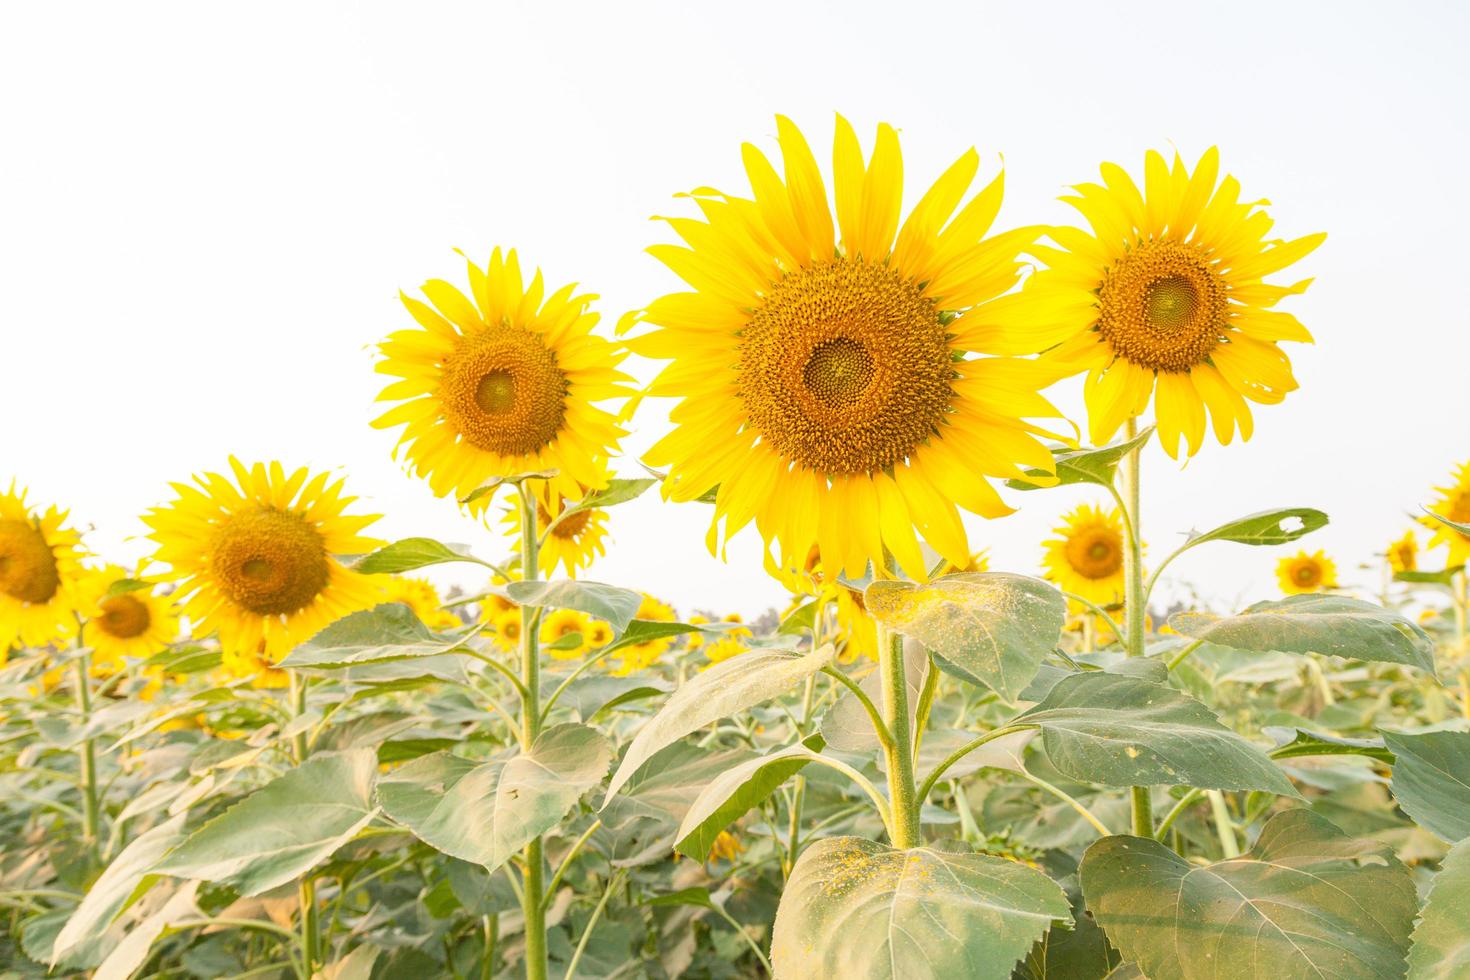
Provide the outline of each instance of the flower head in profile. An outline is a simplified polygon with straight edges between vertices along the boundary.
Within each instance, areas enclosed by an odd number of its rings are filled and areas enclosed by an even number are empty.
[[[1117,509],[1107,510],[1083,503],[1063,517],[1063,523],[1053,530],[1057,537],[1044,542],[1043,566],[1045,577],[1063,590],[1105,607],[1122,601],[1125,589],[1124,560],[1126,545],[1121,513]]]
[[[1317,593],[1337,588],[1335,563],[1321,550],[1311,553],[1301,550],[1297,554],[1280,559],[1277,566],[1277,577],[1281,590],[1288,595]]]
[[[741,152],[751,187],[748,197],[703,189],[690,195],[701,217],[667,219],[684,243],[649,249],[691,288],[659,298],[638,316],[659,327],[628,342],[643,356],[669,361],[648,393],[679,400],[670,413],[675,428],[646,454],[649,464],[670,467],[664,493],[681,502],[714,494],[713,544],[754,522],[767,546],[777,545],[782,566],[796,566],[817,545],[831,571],[860,576],[890,555],[912,579],[925,573],[920,537],[951,562],[963,562],[971,554],[960,511],[995,517],[1011,512],[989,481],[1019,475],[1023,466],[1050,470],[1053,463],[1032,420],[1059,415],[1039,391],[1061,375],[1049,365],[995,354],[1035,352],[1003,349],[983,314],[984,304],[1009,291],[1021,275],[1020,254],[1039,229],[989,234],[1003,196],[1000,176],[966,201],[980,162],[974,150],[962,154],[903,216],[902,158],[895,129],[883,124],[867,159],[849,122],[837,117],[831,193],[805,137],[787,118],[777,117],[780,167],[748,143]]]
[[[80,535],[66,525],[67,514],[52,505],[42,512],[28,504],[25,491],[12,482],[8,490],[0,491],[0,664],[12,646],[42,647],[61,642],[75,635],[78,590],[83,574],[81,562],[83,556]]]
[[[525,283],[516,252],[495,250],[484,268],[468,262],[470,296],[444,280],[431,280],[422,287],[428,303],[403,295],[402,301],[419,327],[392,333],[381,345],[379,372],[398,378],[381,392],[380,400],[399,402],[374,422],[375,427],[404,427],[399,446],[414,474],[426,478],[436,495],[464,498],[496,478],[552,470],[551,489],[565,496],[578,497],[583,487],[600,488],[607,482],[607,460],[623,433],[614,415],[597,404],[627,397],[629,377],[616,368],[627,352],[593,332],[599,316],[587,309],[594,296],[577,294],[571,284],[547,295],[539,270]]]
[[[1427,508],[1433,513],[1459,524],[1470,524],[1470,460],[1454,469],[1450,483],[1434,489],[1438,498]],[[1459,532],[1428,516],[1421,518],[1421,523],[1432,532],[1426,547],[1433,548],[1449,546],[1448,566],[1453,567],[1470,562],[1470,536]]]
[[[1277,404],[1298,386],[1281,341],[1312,342],[1312,336],[1293,314],[1275,308],[1282,300],[1305,291],[1311,280],[1282,284],[1265,281],[1310,253],[1326,238],[1322,233],[1286,240],[1269,237],[1274,224],[1261,201],[1241,201],[1241,186],[1233,176],[1220,177],[1218,152],[1211,148],[1191,171],[1176,153],[1171,166],[1154,150],[1145,155],[1142,188],[1121,166],[1103,164],[1102,183],[1083,183],[1065,201],[1077,209],[1091,228],[1059,227],[1047,232],[1055,244],[1031,249],[1047,267],[1030,277],[1024,289],[991,307],[990,325],[1022,347],[1049,347],[1044,359],[1073,373],[1087,372],[1084,387],[1092,442],[1106,444],[1127,419],[1143,415],[1152,400],[1160,441],[1177,458],[1182,440],[1189,456],[1202,448],[1208,419],[1219,442],[1228,445],[1237,430],[1245,441],[1253,432],[1252,404]]]

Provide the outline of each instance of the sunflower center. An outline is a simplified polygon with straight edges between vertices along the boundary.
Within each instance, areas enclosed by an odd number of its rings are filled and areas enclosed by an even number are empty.
[[[41,604],[50,601],[59,589],[60,577],[55,556],[43,533],[27,521],[15,519],[0,519],[0,592],[22,602]]]
[[[234,515],[216,531],[210,545],[210,567],[223,592],[236,604],[259,615],[293,614],[311,603],[326,587],[331,569],[321,534],[300,515],[267,508]]]
[[[552,530],[552,536],[559,539],[574,541],[585,531],[592,516],[592,509],[575,512],[563,520]],[[547,527],[555,519],[538,501],[537,508],[539,525],[543,528]]]
[[[763,441],[786,460],[828,474],[869,473],[900,463],[941,426],[952,397],[953,360],[938,310],[916,285],[889,268],[859,260],[841,259],[797,271],[772,287],[743,330],[739,351],[738,390],[752,425]]]
[[[1123,560],[1121,534],[1107,526],[1080,530],[1067,541],[1065,552],[1069,565],[1080,575],[1089,579],[1104,579],[1116,574],[1122,566]]]
[[[101,613],[93,622],[110,636],[120,639],[129,639],[142,635],[151,625],[151,617],[147,605],[134,596],[126,594],[105,599],[100,606]]]
[[[1304,563],[1300,565],[1295,569],[1293,577],[1299,585],[1308,586],[1316,585],[1320,577],[1319,571],[1315,564]]]
[[[568,383],[554,356],[536,332],[503,324],[463,337],[454,351],[445,359],[438,393],[447,422],[469,444],[486,451],[509,456],[534,454],[552,441],[563,426]]]
[[[1449,519],[1458,523],[1465,523],[1470,522],[1470,491],[1461,491],[1450,508]]]
[[[1099,330],[1117,355],[1154,371],[1183,372],[1204,361],[1220,342],[1229,318],[1229,300],[1225,282],[1199,247],[1172,241],[1159,240],[1140,243],[1112,265],[1105,275],[1099,293]]]

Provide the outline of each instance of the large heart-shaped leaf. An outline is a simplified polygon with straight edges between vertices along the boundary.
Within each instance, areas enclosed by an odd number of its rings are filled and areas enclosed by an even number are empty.
[[[701,728],[786,692],[833,661],[834,651],[829,645],[807,653],[773,649],[753,649],[719,663],[689,679],[636,734],[611,782],[603,806],[640,766],[665,746]]]
[[[862,837],[842,837],[819,840],[801,854],[781,897],[774,927],[771,956],[777,977],[825,977],[873,980],[1002,980],[1011,976],[1012,967],[1055,922],[1071,922],[1069,904],[1063,890],[1043,873],[1018,863],[981,854],[949,853],[924,847],[900,851]]]
[[[1061,679],[1041,702],[1015,719],[1016,724],[1039,725],[1047,757],[1056,768],[1070,778],[1112,786],[1183,785],[1230,790],[1260,790],[1297,797],[1293,785],[1262,749],[1221,724],[1207,706],[1172,688],[1132,676],[1092,670]]]
[[[1461,980],[1470,975],[1470,838],[1457,843],[1444,859],[1431,887],[1420,921],[1412,936],[1413,944],[1408,956],[1409,980]]]
[[[1036,483],[1020,479],[1006,480],[1007,486],[1020,490],[1033,490],[1047,486],[1076,484],[1113,485],[1118,464],[1132,449],[1142,447],[1154,433],[1154,426],[1148,426],[1130,439],[1105,447],[1090,449],[1053,449],[1055,469],[1055,481],[1050,480],[1051,474],[1039,469],[1026,469],[1026,474],[1034,478]]]
[[[1115,946],[1153,980],[1181,980],[1268,977],[1277,980],[1382,980],[1401,976],[1418,900],[1413,881],[1387,844],[1349,838],[1323,818],[1302,808],[1277,814],[1265,826],[1254,848],[1240,857],[1205,867],[1189,862],[1156,840],[1127,836],[1104,837],[1086,851],[1080,873],[1086,903]]]
[[[729,768],[703,787],[685,815],[677,832],[676,849],[690,858],[704,860],[719,833],[741,816],[771,795],[779,786],[814,760],[821,749],[821,736],[813,736],[807,743],[786,747]]]
[[[391,662],[442,655],[462,646],[468,638],[479,631],[479,625],[471,625],[443,634],[435,634],[424,625],[406,604],[389,603],[353,613],[337,621],[294,649],[280,664],[286,668],[316,668],[329,669]]]
[[[1384,742],[1395,758],[1392,774],[1392,792],[1402,809],[1419,824],[1447,841],[1456,842],[1470,837],[1470,733],[1443,731],[1414,735],[1384,732]]]
[[[246,897],[256,895],[296,879],[336,851],[374,818],[371,796],[378,763],[375,751],[364,748],[312,757],[298,767],[273,780],[191,834],[154,869],[157,873],[229,884]]]
[[[870,614],[879,621],[931,649],[940,668],[963,679],[986,686],[1008,702],[1014,702],[1036,674],[1044,658],[1055,648],[1065,622],[1066,603],[1058,589],[1038,579],[1007,573],[958,573],[924,584],[885,580],[872,583],[865,591],[865,604]]]
[[[478,764],[443,751],[422,757],[380,778],[377,794],[385,812],[426,843],[447,854],[494,870],[533,840],[557,825],[583,794],[601,781],[611,761],[611,746],[602,734],[584,725],[562,724],[543,730],[529,751]]]
[[[615,630],[622,631],[629,626],[643,600],[639,593],[611,585],[580,580],[563,579],[554,581],[518,581],[509,583],[505,588],[506,595],[518,605],[549,608],[565,608],[580,611],[610,623]]]
[[[1224,617],[1202,612],[1178,613],[1168,620],[1173,629],[1189,637],[1232,648],[1260,652],[1316,653],[1354,659],[1410,665],[1434,674],[1434,643],[1419,626],[1399,614],[1375,604],[1344,596],[1309,594],[1256,603],[1237,615]]]
[[[423,536],[398,540],[358,559],[351,564],[354,569],[365,574],[396,574],[442,563],[463,562],[485,565],[486,563],[470,554],[468,545],[459,544],[446,544]]]

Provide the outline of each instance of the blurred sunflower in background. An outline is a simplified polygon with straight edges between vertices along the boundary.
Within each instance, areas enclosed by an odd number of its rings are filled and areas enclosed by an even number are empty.
[[[496,646],[506,652],[516,652],[519,648],[522,625],[520,612],[518,607],[496,613],[491,621]]]
[[[1337,588],[1335,563],[1320,550],[1310,554],[1303,550],[1294,555],[1282,558],[1277,565],[1277,578],[1281,590],[1288,595],[1315,593]]]
[[[86,618],[83,634],[84,644],[91,648],[93,673],[98,676],[107,676],[125,667],[125,658],[146,659],[166,649],[179,636],[179,618],[173,595],[161,593],[155,585],[147,584],[137,588],[115,589],[119,585],[142,584],[139,580],[119,565],[109,565],[86,574],[82,591],[83,613]]]
[[[349,570],[334,556],[366,554],[382,543],[360,533],[378,517],[345,513],[356,498],[343,496],[344,482],[300,468],[288,474],[279,462],[247,466],[231,456],[229,463],[234,479],[214,472],[195,477],[195,485],[172,483],[177,499],[143,517],[157,546],[154,558],[169,567],[168,578],[179,581],[178,598],[200,637],[217,631],[225,663],[241,676],[269,671],[293,648],[339,618],[382,602],[383,585],[379,578]],[[284,671],[264,675],[272,683],[281,683]]]
[[[404,295],[400,298],[419,327],[392,333],[380,346],[379,372],[398,378],[382,391],[379,400],[400,402],[373,422],[377,428],[404,426],[399,446],[415,475],[426,478],[436,495],[464,498],[494,478],[531,472],[557,471],[548,481],[554,492],[577,498],[583,487],[600,488],[607,482],[606,460],[624,433],[613,415],[593,403],[627,397],[629,376],[616,369],[627,352],[592,332],[600,317],[587,308],[594,296],[577,294],[571,284],[547,296],[540,271],[524,284],[517,254],[496,249],[485,269],[468,262],[470,299],[448,282],[433,279],[422,286],[428,304]]]
[[[536,499],[537,526],[545,536],[538,552],[538,567],[543,575],[552,576],[558,564],[563,567],[568,577],[575,578],[578,571],[589,567],[595,559],[605,554],[608,514],[604,509],[592,508],[576,511],[552,526],[576,502],[546,490],[540,481],[534,481],[537,485],[532,494]],[[519,539],[524,518],[522,496],[514,493],[505,516],[506,533],[513,538]]]
[[[52,505],[43,512],[33,511],[26,499],[26,491],[12,482],[8,490],[0,492],[0,663],[4,663],[12,646],[41,647],[65,641],[76,634],[77,591],[83,576],[80,533],[64,525],[68,514]]]
[[[1063,516],[1061,525],[1053,530],[1058,537],[1045,541],[1042,563],[1045,578],[1062,590],[1079,596],[1105,608],[1122,601],[1125,589],[1124,554],[1126,547],[1121,514],[1116,508],[1107,511],[1088,504],[1082,504]]]
[[[450,610],[444,608],[442,599],[436,587],[425,578],[393,575],[384,578],[381,603],[401,603],[407,605],[421,622],[432,630],[441,631],[462,625],[460,619]]]
[[[592,619],[588,625],[587,630],[584,634],[585,645],[588,650],[599,650],[606,646],[614,640],[614,634],[611,625],[602,620]]]
[[[609,670],[615,676],[625,676],[648,667],[655,663],[674,643],[675,637],[663,637],[629,645],[617,651],[618,663]],[[647,593],[643,593],[643,599],[633,619],[660,622],[673,622],[677,619],[673,607]]]
[[[702,646],[705,658],[712,664],[721,662],[743,652],[749,648],[748,642],[753,636],[752,630],[742,625],[737,625],[712,638]],[[726,624],[743,624],[743,618],[737,614],[729,614],[719,622]]]
[[[1448,485],[1434,489],[1439,498],[1429,505],[1428,509],[1435,514],[1460,524],[1470,524],[1470,460],[1456,468]],[[1426,547],[1431,548],[1447,545],[1449,549],[1448,567],[1460,566],[1470,560],[1470,536],[1460,533],[1429,517],[1420,518],[1422,524],[1432,532]]]
[[[1395,573],[1417,570],[1418,542],[1415,532],[1411,529],[1400,538],[1392,542],[1388,547],[1386,554],[1391,570]]]
[[[662,297],[625,321],[623,330],[640,318],[659,327],[628,342],[643,357],[672,361],[651,384],[648,394],[680,400],[670,413],[675,429],[651,448],[646,460],[669,469],[664,494],[681,502],[715,491],[712,547],[754,521],[766,543],[779,543],[781,565],[795,567],[817,545],[831,571],[859,577],[891,555],[907,575],[918,580],[926,571],[915,528],[940,555],[961,563],[971,554],[959,510],[994,518],[1012,512],[986,478],[1015,477],[1023,466],[1051,471],[1052,459],[1030,419],[1060,416],[1039,391],[1061,376],[1053,367],[1029,360],[969,354],[1032,353],[1002,338],[971,310],[1011,289],[1020,275],[1019,254],[1040,231],[1029,227],[986,238],[1003,198],[999,176],[960,208],[980,162],[972,149],[952,165],[902,218],[902,160],[896,131],[881,124],[872,156],[866,161],[851,125],[837,116],[832,199],[806,139],[789,119],[776,117],[782,172],[749,143],[741,149],[752,190],[749,198],[702,189],[691,194],[704,219],[666,219],[688,246],[658,245],[648,249],[693,288]]]
[[[1266,239],[1274,224],[1259,201],[1240,201],[1240,183],[1231,175],[1219,180],[1219,153],[1212,147],[1191,172],[1176,153],[1171,167],[1155,150],[1145,155],[1143,189],[1116,164],[1102,164],[1102,184],[1080,183],[1065,201],[1082,213],[1092,231],[1060,226],[1046,233],[1057,247],[1037,246],[1030,251],[1047,266],[1029,278],[1023,290],[991,307],[986,315],[995,330],[1048,350],[1043,359],[1072,373],[1088,372],[1084,387],[1091,441],[1102,446],[1128,419],[1145,413],[1152,396],[1160,442],[1177,459],[1181,438],[1191,456],[1204,444],[1207,411],[1218,441],[1228,445],[1238,427],[1243,441],[1254,431],[1249,402],[1276,404],[1298,386],[1280,341],[1312,342],[1311,335],[1294,315],[1273,308],[1284,298],[1304,292],[1311,280],[1282,285],[1263,281],[1312,252],[1327,237],[1320,233],[1290,240]]]
[[[590,649],[587,639],[593,621],[591,617],[579,611],[570,609],[556,609],[547,613],[542,620],[539,636],[542,643],[550,645],[574,636],[578,638],[577,646],[560,649],[549,647],[548,651],[553,658],[565,660],[581,659]]]

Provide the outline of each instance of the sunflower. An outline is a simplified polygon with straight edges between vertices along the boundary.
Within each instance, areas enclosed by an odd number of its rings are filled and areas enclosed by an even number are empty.
[[[592,619],[588,625],[584,637],[585,645],[588,650],[598,650],[606,646],[613,641],[614,635],[610,624],[600,620]]]
[[[551,656],[557,659],[570,660],[579,659],[590,650],[586,640],[593,620],[587,614],[571,609],[556,609],[545,615],[540,628],[540,639],[543,644],[551,644],[570,636],[577,636],[580,640],[576,647],[565,649],[549,649]]]
[[[1057,247],[1037,246],[1030,251],[1048,266],[1031,277],[1022,291],[990,307],[986,325],[1023,347],[1057,345],[1043,358],[1074,373],[1088,372],[1084,387],[1091,439],[1100,445],[1108,441],[1128,418],[1143,414],[1153,393],[1158,433],[1166,451],[1177,458],[1181,436],[1191,456],[1203,446],[1207,408],[1217,440],[1228,445],[1238,427],[1243,441],[1254,431],[1248,401],[1275,405],[1298,386],[1279,341],[1312,342],[1312,337],[1294,315],[1273,308],[1281,299],[1304,292],[1311,280],[1284,286],[1263,281],[1313,251],[1327,236],[1317,233],[1292,240],[1266,239],[1273,222],[1258,202],[1241,202],[1239,181],[1229,175],[1218,181],[1218,151],[1211,148],[1191,173],[1176,153],[1172,167],[1154,150],[1145,156],[1143,192],[1117,164],[1102,165],[1103,184],[1080,184],[1066,201],[1083,214],[1093,233],[1067,226],[1047,232]]]
[[[1396,573],[1417,570],[1418,541],[1415,532],[1411,529],[1390,544],[1386,553],[1391,570]]]
[[[515,608],[498,613],[492,621],[496,646],[507,652],[516,652],[519,648],[522,625],[520,611]]]
[[[707,641],[704,632],[697,631],[685,635],[686,648],[691,651],[699,649]],[[687,618],[687,624],[697,626],[706,625],[711,622],[710,618],[696,613]]]
[[[13,646],[42,647],[71,638],[76,628],[75,612],[82,575],[80,535],[64,525],[67,514],[51,505],[44,513],[33,512],[26,501],[26,492],[12,482],[8,490],[0,493],[0,658]]]
[[[1044,542],[1044,577],[1062,589],[1102,606],[1116,604],[1122,600],[1125,588],[1123,565],[1126,546],[1120,512],[1115,509],[1108,511],[1083,503],[1064,516],[1062,525],[1053,530],[1060,537]]]
[[[573,513],[550,530],[538,551],[538,565],[543,575],[552,576],[558,563],[564,567],[567,575],[574,578],[579,570],[589,567],[594,559],[604,554],[608,515],[603,509],[591,508]],[[574,501],[543,491],[537,480],[538,488],[532,492],[536,499],[537,525],[543,533]],[[519,540],[523,517],[523,502],[520,494],[515,494],[505,516],[508,535]]]
[[[955,214],[978,169],[978,155],[969,150],[941,176],[900,226],[902,167],[897,134],[880,125],[874,155],[865,162],[852,127],[838,116],[834,151],[835,222],[822,176],[804,137],[788,119],[776,117],[785,179],[753,145],[742,148],[752,198],[701,190],[692,195],[705,220],[667,219],[688,246],[660,245],[648,250],[694,288],[659,299],[624,323],[642,319],[661,327],[629,341],[634,351],[670,362],[648,388],[651,395],[680,399],[671,412],[674,430],[650,449],[647,462],[670,467],[665,494],[682,502],[715,492],[711,542],[730,537],[753,520],[767,546],[778,543],[782,565],[795,566],[817,544],[831,569],[861,577],[869,563],[882,569],[887,551],[911,578],[925,571],[915,527],[940,555],[960,563],[970,556],[960,508],[991,518],[1011,512],[985,477],[1016,477],[1022,465],[1050,471],[1051,457],[1028,419],[1059,415],[1039,391],[1062,375],[1050,366],[1018,358],[966,356],[997,353],[994,334],[970,314],[954,317],[1008,291],[1019,277],[1018,253],[1038,232],[1026,228],[985,239],[1003,194],[999,176]]]
[[[616,676],[625,676],[648,667],[657,661],[673,644],[675,637],[660,637],[625,647],[618,651],[619,662],[610,672]],[[677,619],[673,607],[644,592],[642,600],[634,618],[640,620],[663,622],[672,622]]]
[[[1428,507],[1432,512],[1459,524],[1470,524],[1470,460],[1456,468],[1452,476],[1452,482],[1447,486],[1435,488],[1440,498]],[[1443,544],[1449,547],[1448,567],[1455,567],[1470,561],[1470,536],[1462,534],[1429,517],[1423,517],[1421,522],[1432,531],[1426,547],[1433,548]]]
[[[594,296],[575,294],[571,284],[547,297],[539,270],[525,286],[516,252],[495,249],[486,268],[467,264],[472,301],[447,281],[431,280],[422,287],[429,304],[404,295],[401,300],[420,327],[392,333],[380,347],[383,358],[376,370],[400,379],[384,388],[379,400],[400,402],[372,423],[378,428],[405,426],[399,443],[415,475],[425,476],[436,495],[463,497],[497,477],[553,470],[552,490],[575,497],[582,487],[601,488],[607,484],[606,460],[624,433],[613,415],[593,403],[627,397],[629,377],[615,368],[627,352],[591,332],[599,316],[587,309]]]
[[[726,629],[715,638],[703,645],[704,655],[711,663],[717,663],[743,652],[748,648],[746,641],[753,637],[753,632],[747,627],[743,626],[743,618],[738,614],[729,614],[720,621],[722,624],[733,625],[733,628]]]
[[[383,601],[381,580],[348,569],[332,556],[369,553],[382,543],[360,533],[378,518],[344,513],[355,498],[343,496],[343,481],[330,482],[326,472],[312,477],[304,467],[287,475],[279,462],[246,466],[232,456],[229,461],[235,482],[216,472],[194,477],[196,485],[172,484],[178,499],[144,516],[157,547],[155,558],[170,567],[169,577],[178,580],[180,603],[201,636],[217,630],[225,664],[241,675],[271,668],[294,648],[339,618]],[[272,683],[284,678],[271,674]]]
[[[1288,595],[1314,593],[1337,588],[1335,564],[1322,550],[1309,554],[1303,550],[1294,555],[1280,559],[1277,566],[1277,576],[1281,590]]]
[[[179,624],[173,596],[160,593],[154,585],[108,595],[115,584],[134,578],[124,569],[115,565],[108,565],[87,575],[82,588],[85,616],[84,641],[91,648],[94,668],[111,672],[124,666],[124,658],[145,659],[164,650],[179,636]]]
[[[410,607],[416,617],[432,630],[447,630],[461,625],[459,618],[451,611],[444,608],[440,594],[432,583],[422,578],[394,575],[386,578],[381,603],[401,603]]]

